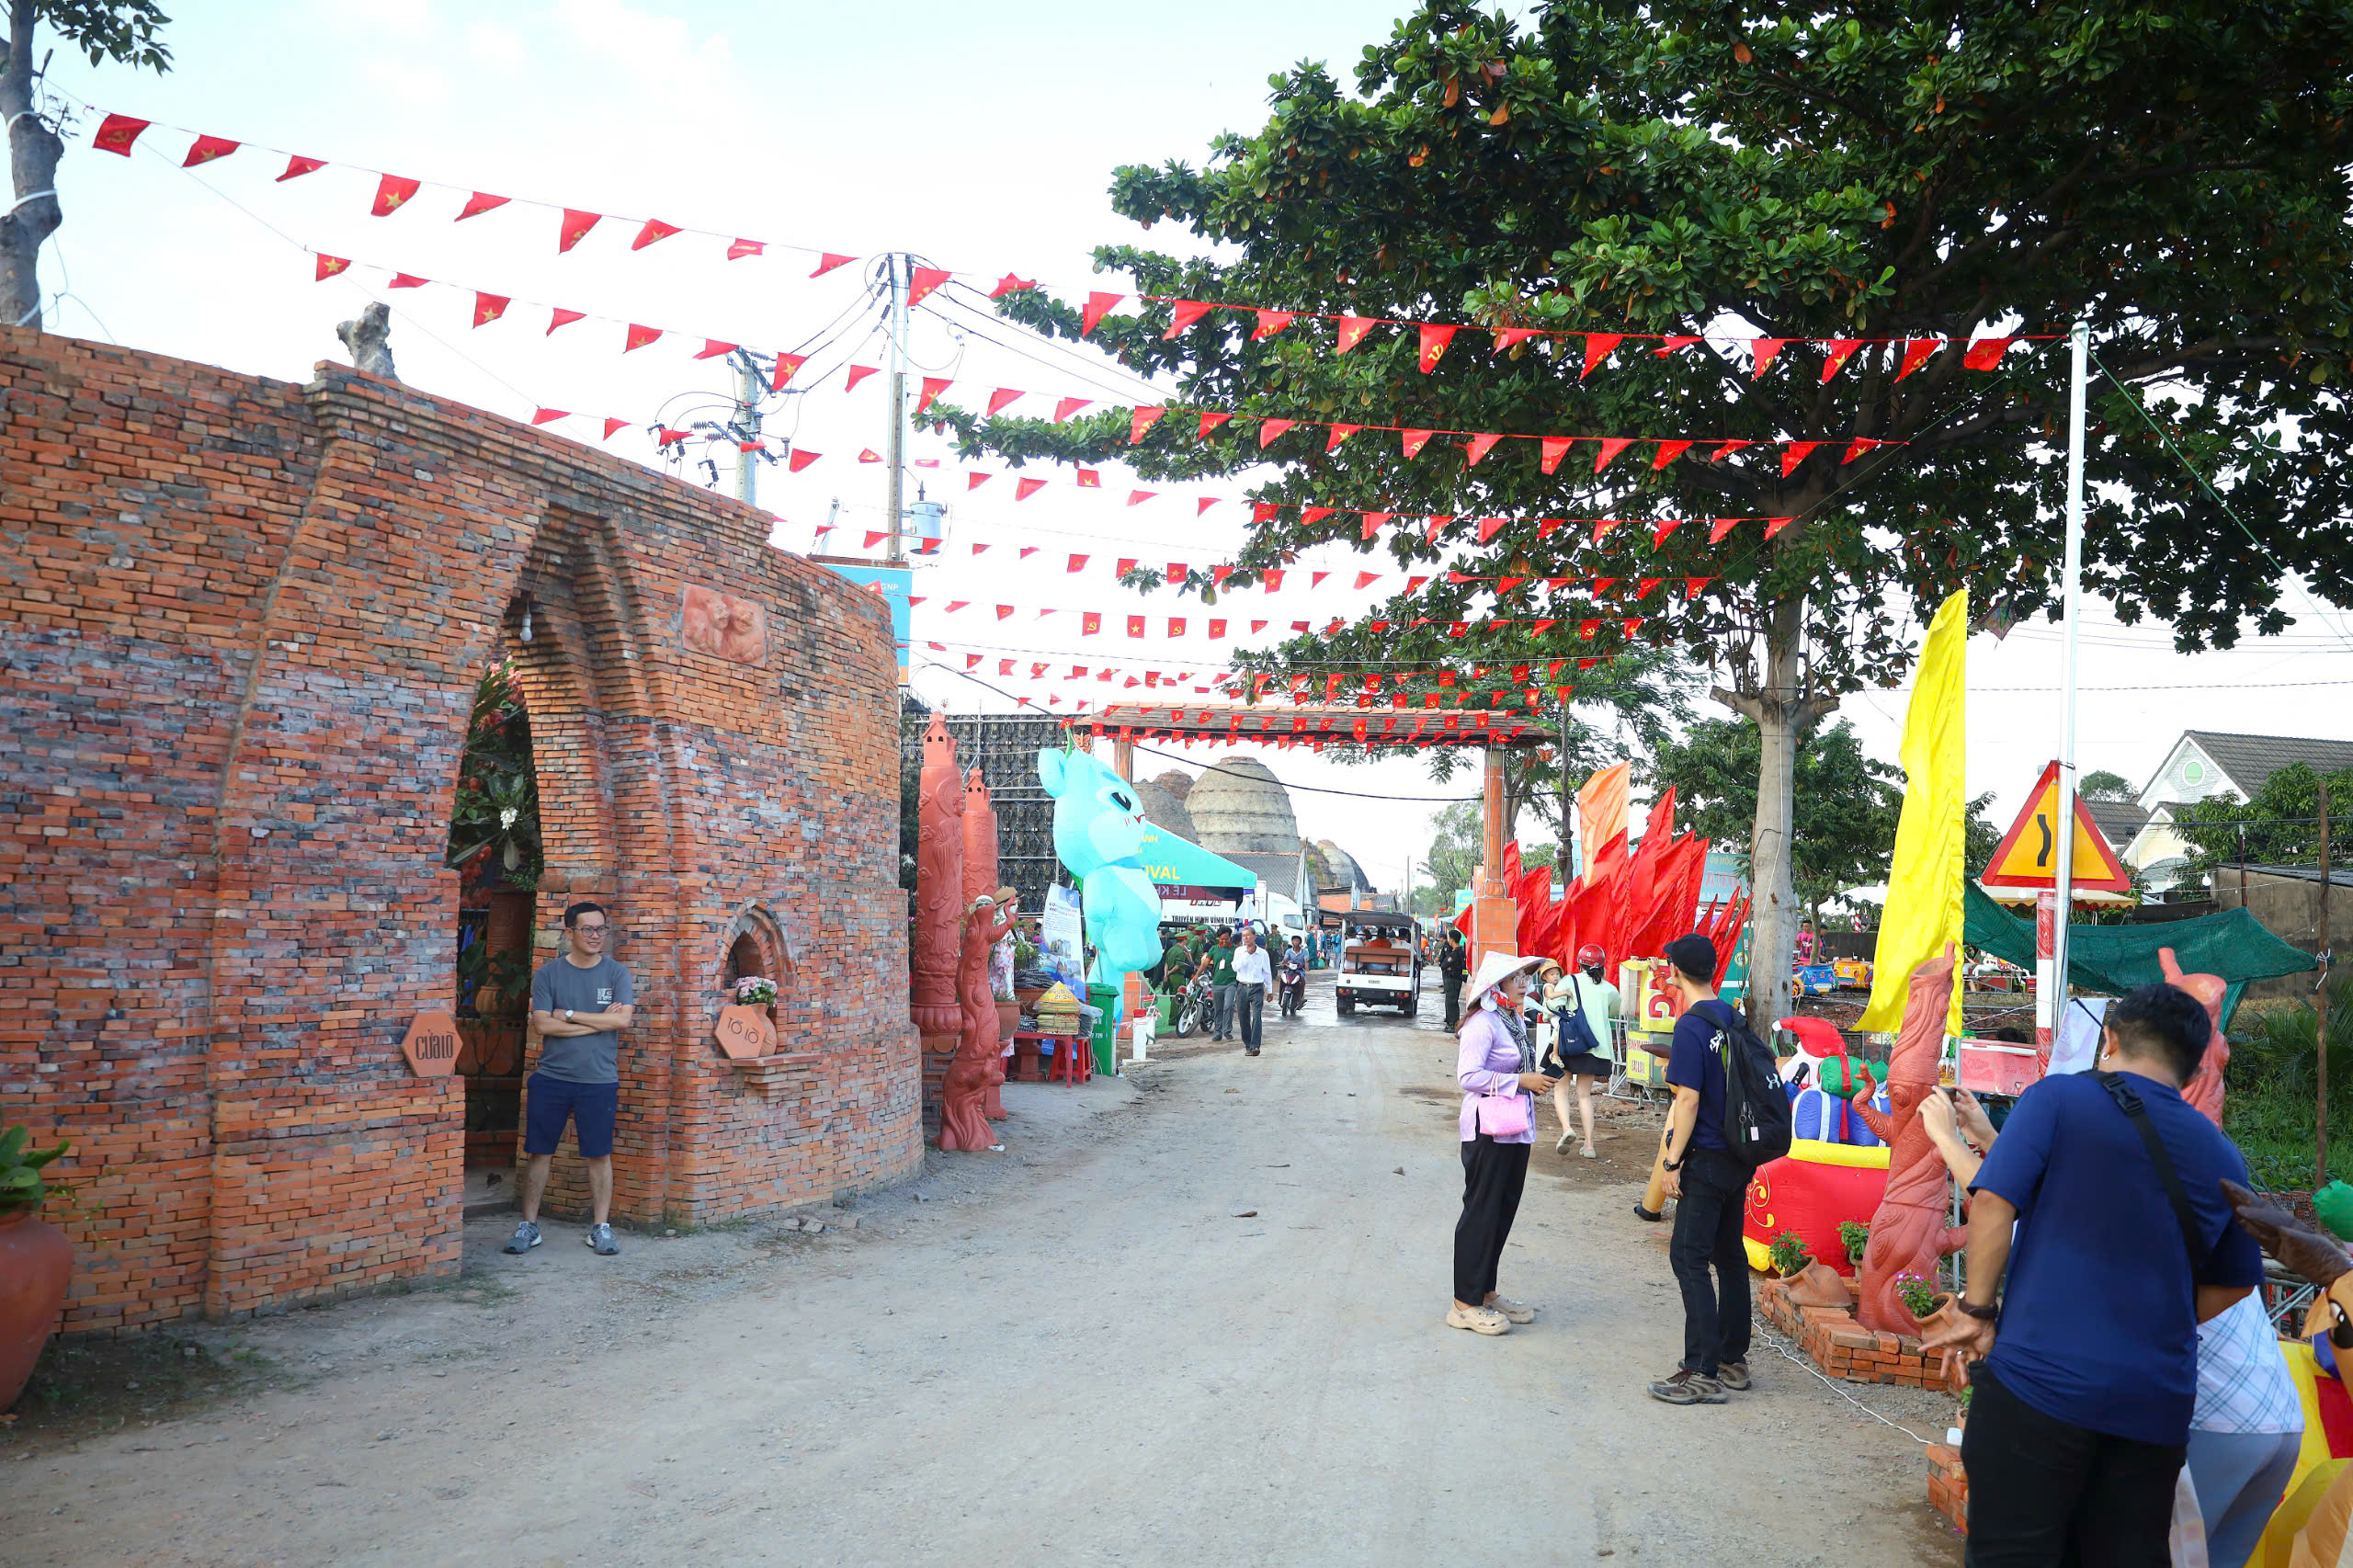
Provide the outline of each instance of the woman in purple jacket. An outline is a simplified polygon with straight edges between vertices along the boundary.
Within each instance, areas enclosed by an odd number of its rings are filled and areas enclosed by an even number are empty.
[[[1535,1310],[1496,1293],[1498,1265],[1521,1197],[1533,1140],[1533,1098],[1550,1092],[1554,1082],[1536,1070],[1535,1050],[1522,1015],[1531,972],[1540,960],[1491,952],[1483,959],[1467,994],[1467,1015],[1459,1033],[1458,1080],[1465,1095],[1459,1120],[1465,1177],[1463,1210],[1455,1233],[1453,1298],[1447,1324],[1490,1336],[1506,1334],[1512,1324],[1532,1322]],[[1496,1133],[1481,1130],[1481,1102],[1491,1096],[1488,1115],[1513,1124],[1515,1129]]]

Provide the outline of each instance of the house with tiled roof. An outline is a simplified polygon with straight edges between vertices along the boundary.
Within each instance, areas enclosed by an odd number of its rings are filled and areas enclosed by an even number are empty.
[[[2301,762],[2324,774],[2353,767],[2353,740],[2263,735],[2186,729],[2138,794],[2135,804],[2146,814],[2129,835],[2120,836],[2100,815],[2106,802],[2086,802],[2111,842],[2120,845],[2122,860],[2142,871],[2152,892],[2162,892],[2177,883],[2193,846],[2172,829],[2174,808],[2229,793],[2241,801],[2251,800],[2277,770]]]

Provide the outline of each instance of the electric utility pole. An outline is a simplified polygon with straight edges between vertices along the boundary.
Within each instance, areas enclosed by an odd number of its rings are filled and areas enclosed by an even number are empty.
[[[738,450],[735,479],[735,497],[748,504],[757,505],[756,474],[762,439],[760,400],[766,389],[761,375],[750,357],[739,348],[730,357],[737,372],[736,403],[731,427],[737,438]]]
[[[906,301],[910,258],[895,254],[886,256],[890,290],[890,349],[889,387],[890,419],[886,447],[889,528],[889,564],[904,565],[904,509],[906,337]]]

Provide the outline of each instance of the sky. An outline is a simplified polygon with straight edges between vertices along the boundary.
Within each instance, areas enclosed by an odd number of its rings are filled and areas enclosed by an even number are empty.
[[[647,427],[702,416],[733,382],[722,360],[692,357],[711,337],[773,353],[855,323],[819,351],[767,417],[766,434],[823,456],[797,474],[764,465],[756,481],[779,548],[859,555],[883,514],[883,469],[856,457],[885,449],[884,377],[845,391],[850,365],[888,363],[863,303],[878,254],[908,251],[983,288],[1009,271],[1073,299],[1129,283],[1092,273],[1094,245],[1193,243],[1164,225],[1147,235],[1108,210],[1115,166],[1202,159],[1213,137],[1263,122],[1269,74],[1321,59],[1338,74],[1391,28],[1394,6],[1303,0],[1279,6],[1199,0],[1177,13],[1035,0],[1017,13],[970,6],[631,5],[620,0],[276,4],[222,1],[181,10],[166,34],[176,67],[163,78],[60,56],[50,85],[86,111],[57,178],[66,224],[41,258],[51,329],[297,382],[343,354],[333,329],[375,298],[394,306],[391,344],[404,382],[520,419],[543,407],[574,415],[551,428],[595,444],[606,415],[631,422],[604,445],[632,460],[657,462]],[[1005,464],[964,464],[927,433],[910,441],[915,478],[949,506],[948,543],[916,578],[915,652],[1024,695],[1101,696],[1108,687],[995,681],[998,659],[1199,675],[1249,638],[1210,643],[1202,606],[1167,592],[1139,597],[1111,578],[1118,559],[1213,564],[1243,541],[1248,479],[1173,487],[1130,507],[1131,475],[1107,466],[1099,492],[1074,488],[1067,469],[1029,469],[1056,482],[1017,503]],[[2353,617],[2336,613],[2227,653],[2177,656],[2162,626],[2123,627],[2097,602],[2086,607],[2078,715],[2078,763],[2144,781],[2183,728],[2353,736]],[[1389,889],[1425,851],[1438,802],[1472,793],[1473,773],[1438,784],[1414,758],[1349,766],[1302,751],[1267,755],[1309,838],[1335,840]],[[2059,631],[2040,622],[1970,644],[1967,778],[2005,824],[2059,744]],[[1026,413],[1069,395],[1108,408],[1147,400],[1148,390],[1086,347],[1049,344],[953,308],[915,314],[909,375],[951,375],[968,406],[998,386],[1024,390]],[[1403,585],[1392,562],[1326,545],[1328,583],[1229,596],[1217,613],[1244,624],[1357,615]],[[1875,756],[1895,759],[1908,692],[1851,697],[1842,709]],[[88,134],[107,110],[155,120],[128,160],[91,150]],[[918,668],[916,691],[957,709],[1009,706],[951,672]],[[432,182],[390,217],[369,215],[380,171]],[[1131,642],[1118,634],[1131,612],[1186,616],[1190,636]],[[557,253],[558,206],[611,214],[568,253]],[[192,131],[244,142],[231,157],[183,170]],[[500,320],[471,326],[475,290],[513,300]],[[474,189],[517,199],[460,223],[451,220]],[[689,230],[633,252],[629,244],[648,217]],[[664,327],[661,340],[624,355],[622,323]],[[320,171],[280,182],[288,152],[331,161]],[[766,241],[764,254],[728,261],[726,241],[691,231]],[[349,272],[314,283],[315,252],[351,259]],[[1077,611],[1106,611],[1104,636],[1079,637]],[[434,288],[386,290],[394,271],[434,279]],[[821,251],[858,259],[813,279]],[[1389,574],[1361,594],[1349,588],[1358,567]],[[550,305],[588,313],[551,332]],[[1142,760],[1196,772],[1210,757]]]

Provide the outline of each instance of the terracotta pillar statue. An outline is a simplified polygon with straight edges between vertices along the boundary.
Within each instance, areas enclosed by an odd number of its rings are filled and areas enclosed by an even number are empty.
[[[910,936],[912,952],[911,1016],[928,1050],[949,1050],[944,1039],[961,1033],[963,1011],[958,991],[962,917],[970,904],[964,894],[962,812],[965,800],[954,741],[936,712],[926,733],[918,803],[917,883],[914,922]]]
[[[1871,1220],[1869,1241],[1860,1268],[1857,1317],[1863,1328],[1915,1335],[1919,1331],[1895,1284],[1901,1276],[1914,1276],[1934,1286],[1938,1262],[1966,1243],[1966,1229],[1949,1227],[1949,1175],[1916,1112],[1927,1095],[1935,1092],[1957,955],[1949,943],[1944,956],[1924,961],[1909,976],[1906,1005],[1888,1065],[1889,1113],[1881,1113],[1869,1105],[1879,1088],[1867,1066],[1860,1069],[1861,1087],[1851,1105],[1890,1150],[1888,1177],[1881,1201]]]
[[[2171,947],[2159,949],[2160,963],[2166,982],[2188,992],[2206,1008],[2211,1026],[2211,1037],[2198,1071],[2182,1088],[2183,1098],[2220,1128],[2222,1120],[2224,1096],[2224,1073],[2231,1052],[2222,1027],[2221,1011],[2227,991],[2227,983],[2221,976],[2209,973],[2184,973]]]
[[[1472,919],[1468,962],[1473,971],[1490,952],[1516,954],[1518,910],[1510,887],[1504,881],[1504,750],[1491,745],[1485,749],[1483,798],[1483,860],[1473,876]]]
[[[998,825],[991,793],[977,766],[966,776],[963,817],[963,895],[967,907],[980,898],[995,896],[999,890]],[[983,1113],[986,1118],[1002,1120],[1006,1115],[999,1091],[1005,1078],[1003,1043],[997,1036],[994,997],[989,980],[989,951],[983,949],[977,981],[972,974],[969,945],[962,956],[959,980],[968,1046],[977,1008],[989,1014],[991,1041]],[[1015,911],[1009,902],[1000,909],[1005,931],[1009,931]]]
[[[1015,908],[1008,890],[994,890],[975,900],[962,923],[960,981],[964,1001],[961,1034],[944,1083],[939,1147],[944,1150],[986,1150],[998,1144],[983,1111],[993,1074],[1002,1076],[997,1014],[988,989],[987,968],[990,950],[1012,927]]]

